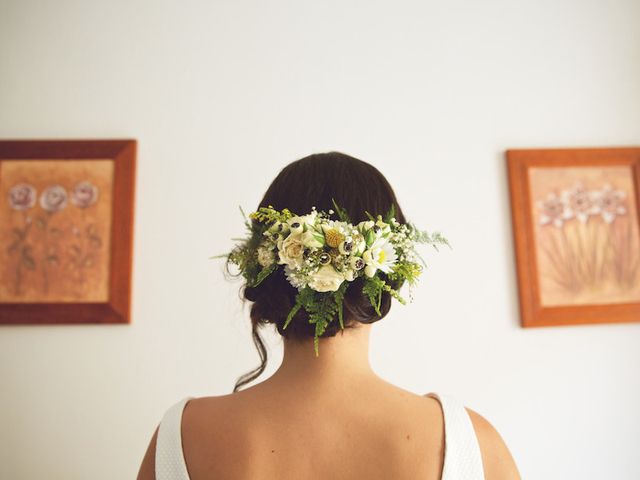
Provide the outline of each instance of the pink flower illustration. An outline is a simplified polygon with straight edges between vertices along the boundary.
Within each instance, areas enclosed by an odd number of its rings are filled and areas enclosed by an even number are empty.
[[[21,183],[13,186],[8,193],[9,203],[12,209],[22,211],[32,208],[35,204],[36,198],[36,189],[30,185],[25,183]]]
[[[559,197],[554,193],[548,193],[546,200],[538,201],[537,206],[540,213],[540,225],[546,225],[551,223],[558,228],[562,227],[565,221],[573,217],[571,210],[567,208],[567,204]]]
[[[98,198],[98,187],[87,181],[82,181],[75,185],[71,193],[71,202],[76,206],[80,208],[87,208],[95,203]]]
[[[40,197],[40,206],[45,210],[52,213],[58,212],[66,207],[67,203],[67,191],[60,185],[53,185],[46,188],[42,193]]]
[[[594,196],[592,192],[588,191],[583,188],[582,184],[578,183],[573,189],[563,191],[561,196],[566,206],[568,216],[577,218],[582,223],[586,223],[590,215],[595,215],[600,213],[600,209],[594,200]]]
[[[613,222],[617,216],[626,214],[626,209],[624,203],[626,196],[625,192],[618,190],[614,190],[612,186],[608,184],[605,184],[602,190],[595,192],[595,200],[604,221],[609,224]]]

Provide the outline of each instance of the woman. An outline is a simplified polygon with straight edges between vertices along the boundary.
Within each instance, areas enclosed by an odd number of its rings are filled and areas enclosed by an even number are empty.
[[[385,317],[391,307],[391,293],[382,290],[377,302],[363,293],[363,288],[377,276],[396,289],[403,283],[383,263],[403,252],[378,249],[377,264],[370,255],[381,229],[376,225],[388,226],[380,216],[375,224],[368,219],[391,211],[398,230],[406,221],[390,185],[376,168],[356,158],[337,152],[308,156],[285,167],[272,183],[261,202],[266,217],[286,209],[297,214],[314,213],[303,218],[320,224],[315,212],[330,212],[334,220],[348,213],[354,239],[341,236],[328,256],[319,255],[320,262],[329,264],[363,243],[356,275],[345,270],[335,288],[326,283],[314,289],[327,295],[341,291],[343,318],[318,328],[305,308],[296,309],[300,288],[293,287],[292,267],[294,261],[303,266],[306,253],[282,245],[295,233],[318,232],[287,215],[261,228],[258,240],[272,238],[277,259],[267,258],[273,252],[242,249],[272,272],[258,282],[244,271],[249,284],[244,287],[244,297],[251,302],[252,335],[261,357],[261,366],[239,379],[231,395],[182,400],[169,409],[153,436],[139,471],[138,480],[261,479],[321,479],[470,480],[519,479],[517,468],[503,440],[487,420],[448,397],[414,394],[384,381],[372,371],[369,361],[369,336],[373,323]],[[281,366],[270,378],[243,390],[238,389],[258,377],[264,370],[267,356],[258,328],[272,322],[283,337],[284,357]],[[324,225],[317,252],[325,252],[332,233]],[[254,234],[260,221],[266,222],[265,217],[253,216],[252,227]],[[229,258],[246,267],[246,259]],[[328,217],[322,222],[333,225]]]

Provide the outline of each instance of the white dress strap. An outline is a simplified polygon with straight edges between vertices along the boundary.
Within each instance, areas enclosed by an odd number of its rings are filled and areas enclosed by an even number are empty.
[[[467,411],[461,403],[451,396],[430,393],[429,396],[438,400],[442,408],[445,428],[445,455],[441,480],[484,480],[484,473],[482,459],[479,444],[470,418]]]
[[[156,480],[189,480],[189,477],[183,452],[181,430],[182,413],[186,404],[192,397],[186,397],[169,408],[164,415],[160,423],[156,440],[155,467]]]

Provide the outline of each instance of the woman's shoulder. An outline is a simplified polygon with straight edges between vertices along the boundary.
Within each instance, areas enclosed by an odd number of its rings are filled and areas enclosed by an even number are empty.
[[[445,423],[447,415],[451,416],[453,423],[458,423],[456,416],[468,416],[479,447],[485,478],[489,480],[497,479],[512,480],[519,480],[520,476],[514,460],[504,440],[497,430],[486,418],[475,411],[466,407],[455,398],[429,393],[424,396],[437,401],[438,407],[442,410]]]
[[[237,393],[216,396],[196,397],[191,397],[184,407],[182,415],[182,427],[183,443],[194,446],[188,450],[197,449],[198,442],[189,442],[189,439],[198,439],[207,438],[211,442],[221,438],[228,442],[231,437],[237,436],[246,430],[242,428],[242,424],[248,424],[251,416],[251,408],[245,397]]]
[[[485,479],[521,479],[514,460],[503,438],[494,426],[484,417],[475,411],[468,408],[466,408],[478,440],[481,452],[485,475]]]
[[[433,399],[437,404],[442,413],[445,424],[445,443],[456,443],[455,448],[458,452],[454,456],[454,462],[461,458],[461,456],[467,457],[471,450],[476,450],[475,456],[480,456],[485,478],[489,480],[495,479],[516,480],[520,478],[515,462],[505,442],[494,426],[484,417],[475,411],[466,407],[454,397],[433,393],[429,393],[424,396]]]
[[[167,452],[168,447],[171,451],[175,445],[168,445],[166,441],[176,440],[171,436],[180,438],[180,444],[185,434],[185,430],[190,430],[198,423],[191,420],[185,422],[185,417],[201,416],[200,412],[204,406],[210,403],[210,399],[216,397],[208,397],[198,398],[189,396],[185,397],[166,406],[159,423],[152,435],[140,467],[137,478],[139,480],[156,480],[156,459],[157,455],[176,454],[176,452]],[[160,432],[162,428],[164,432],[164,441],[159,442]],[[209,414],[221,410],[218,408],[206,409]]]

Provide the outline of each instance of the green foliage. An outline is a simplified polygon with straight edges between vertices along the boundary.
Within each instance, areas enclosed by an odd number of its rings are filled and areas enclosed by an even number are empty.
[[[338,311],[338,318],[341,329],[344,330],[343,307],[343,302],[347,287],[349,286],[348,282],[344,281],[334,295],[334,301],[336,304]]]
[[[271,206],[266,207],[261,207],[255,212],[249,215],[250,218],[259,222],[267,224],[272,224],[278,222],[285,222],[294,216],[288,209],[284,209],[281,211],[276,210]]]
[[[390,223],[391,219],[395,217],[395,205],[393,204],[392,203],[388,212],[387,212],[383,218],[383,221],[386,223]]]
[[[341,221],[348,223],[350,223],[350,218],[346,210],[339,206],[336,201],[332,197],[332,202],[334,206],[336,213]]]
[[[247,230],[247,235],[243,238],[233,239],[239,242],[229,253],[212,257],[210,258],[226,258],[228,262],[237,266],[242,275],[246,280],[248,285],[254,287],[258,285],[270,274],[277,268],[276,263],[264,268],[257,262],[257,249],[264,237],[263,234],[269,226],[267,224],[257,223],[250,223],[241,207],[239,208],[245,219],[244,223]],[[265,213],[265,215],[271,215],[271,211],[278,213],[274,210],[264,209],[269,210],[269,214]]]
[[[363,287],[363,293],[369,300],[374,309],[379,316],[381,315],[380,310],[382,290],[382,285],[383,281],[377,277],[373,277],[371,278],[367,278]]]
[[[417,243],[426,244],[431,244],[438,252],[438,244],[443,245],[447,245],[450,249],[452,248],[448,241],[440,232],[436,231],[430,234],[426,231],[420,230],[412,224],[409,224],[412,230],[412,234],[411,238]]]
[[[277,265],[274,261],[274,263],[267,267],[262,268],[258,274],[255,280],[252,285],[252,287],[256,287],[277,268]]]
[[[419,277],[422,272],[421,266],[415,262],[399,261],[392,268],[392,272],[387,274],[390,280],[395,281],[407,280],[409,284],[413,284],[417,281]]]
[[[248,217],[241,206],[239,206],[239,209],[243,217],[245,226],[248,231],[251,231],[251,225]]]
[[[369,247],[375,242],[376,236],[373,230],[367,230],[365,234],[365,242],[368,248]]]
[[[246,244],[235,247],[228,255],[228,262],[236,265],[249,285],[253,284],[255,279],[260,271],[260,266],[254,257],[253,252]]]
[[[295,303],[288,315],[284,324],[283,329],[286,329],[289,324],[297,312],[303,307],[308,306],[314,303],[315,292],[311,288],[307,286],[298,292],[296,296]]]
[[[381,303],[382,293],[386,291],[394,298],[402,304],[406,304],[406,302],[400,295],[398,291],[394,289],[378,276],[374,276],[366,279],[363,288],[363,293],[369,300],[374,309],[379,316],[381,315],[380,309]]]
[[[406,300],[400,295],[398,291],[393,288],[383,280],[379,279],[383,284],[382,289],[388,293],[399,302],[404,305],[406,305]]]
[[[316,292],[307,286],[297,293],[295,302],[286,319],[283,329],[286,329],[298,311],[302,308],[309,315],[308,319],[309,323],[315,325],[314,344],[314,350],[317,357],[319,354],[319,337],[323,335],[328,325],[337,317],[342,329],[344,329],[343,312],[343,302],[345,293],[349,283],[344,281],[336,292]]]

